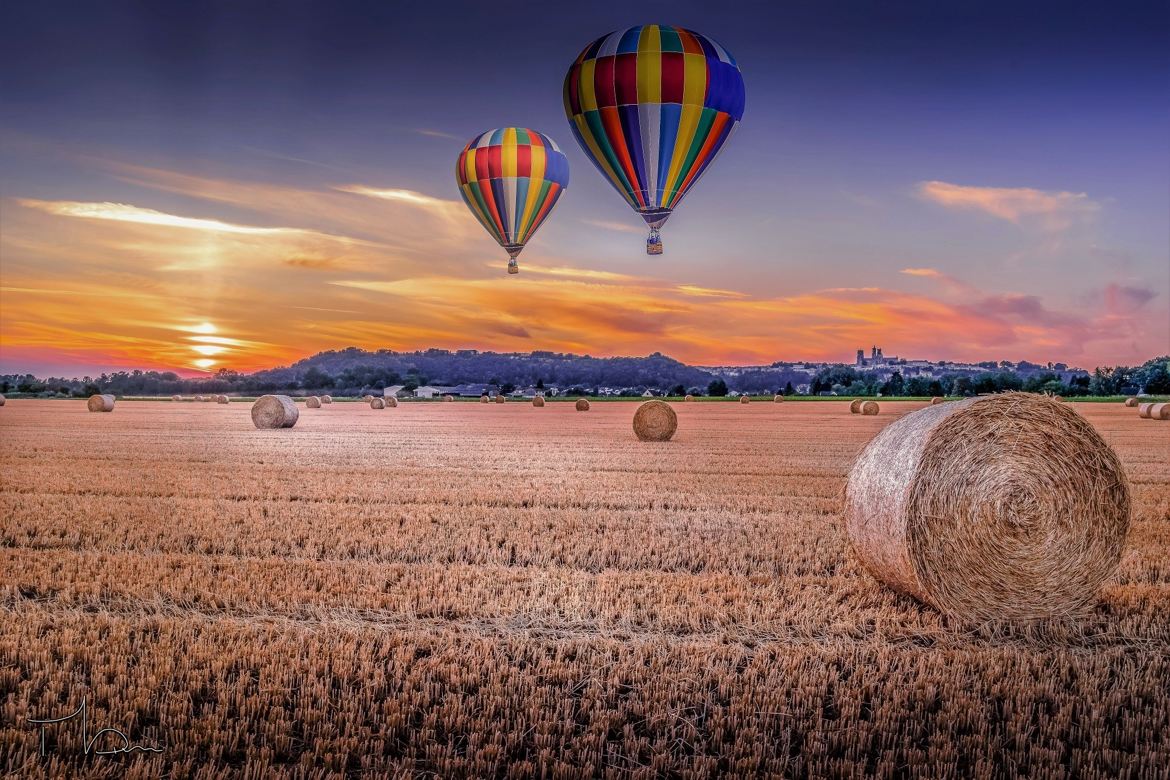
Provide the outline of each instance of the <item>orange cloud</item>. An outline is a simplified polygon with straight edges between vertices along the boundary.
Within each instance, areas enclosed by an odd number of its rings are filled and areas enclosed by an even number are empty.
[[[1034,223],[1048,230],[1062,230],[1069,227],[1075,222],[1092,216],[1098,209],[1098,204],[1088,198],[1087,194],[1062,191],[1044,191],[1031,188],[1002,188],[959,185],[940,181],[926,181],[918,184],[918,193],[923,198],[948,208],[976,210],[1016,224]]]

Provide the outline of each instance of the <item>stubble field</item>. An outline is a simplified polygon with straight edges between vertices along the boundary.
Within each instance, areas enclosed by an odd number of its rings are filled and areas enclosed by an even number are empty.
[[[1113,403],[1072,405],[1095,424],[1123,461],[1134,490],[1134,520],[1121,566],[1091,615],[1039,626],[959,625],[877,584],[853,560],[841,521],[843,486],[852,458],[878,430],[922,403],[884,403],[878,417],[850,416],[845,403],[676,404],[680,430],[671,443],[639,443],[630,429],[635,404],[598,403],[582,414],[570,404],[406,404],[379,412],[357,403],[305,410],[293,430],[254,430],[248,406],[121,401],[112,414],[88,414],[84,402],[12,400],[0,414],[0,771],[18,775],[247,776],[359,774],[410,776],[891,776],[1166,777],[1170,747],[1170,428]],[[34,719],[69,715],[86,698],[90,734],[109,726],[158,751],[86,757],[78,722],[49,726],[44,757]]]

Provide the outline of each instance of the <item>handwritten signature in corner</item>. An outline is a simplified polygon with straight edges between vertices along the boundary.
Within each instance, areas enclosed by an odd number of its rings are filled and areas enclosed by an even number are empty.
[[[59,718],[47,719],[27,719],[29,723],[40,725],[40,756],[46,756],[45,734],[50,725],[71,721],[80,715],[82,741],[85,755],[112,755],[137,751],[163,753],[165,748],[154,746],[132,744],[126,733],[114,728],[103,728],[91,736],[88,733],[88,717],[87,700],[83,698],[79,708],[71,714]],[[94,749],[96,742],[106,734],[114,735],[123,743],[102,751]]]

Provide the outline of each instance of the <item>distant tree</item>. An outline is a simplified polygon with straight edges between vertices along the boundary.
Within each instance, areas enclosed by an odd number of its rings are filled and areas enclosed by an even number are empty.
[[[1170,394],[1170,356],[1162,356],[1148,361],[1141,367],[1134,372],[1134,379],[1141,384],[1145,392],[1151,394]]]
[[[782,394],[785,396],[791,396],[795,394],[795,390],[790,380],[785,385]]]
[[[677,384],[673,387],[672,387],[668,394],[672,396],[679,397],[686,395],[686,389],[684,385],[680,384]]]
[[[543,378],[538,378],[537,383],[536,381],[535,388],[538,390],[544,390],[545,386]]]
[[[312,389],[333,387],[334,382],[333,378],[315,366],[311,366],[304,374],[301,380],[301,384],[304,389]]]
[[[707,387],[707,392],[708,396],[721,397],[728,395],[728,387],[725,381],[722,379],[717,378],[709,383]]]
[[[892,373],[887,381],[881,385],[880,391],[883,396],[899,396],[904,394],[904,381],[901,373],[896,371]]]

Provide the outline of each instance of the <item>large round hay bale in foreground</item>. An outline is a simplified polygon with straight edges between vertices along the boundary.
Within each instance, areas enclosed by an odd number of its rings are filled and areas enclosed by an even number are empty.
[[[588,411],[590,408],[590,403],[586,398],[581,398],[576,401],[575,407],[576,411]]]
[[[330,404],[334,401],[330,395],[323,395],[319,397],[322,404]]]
[[[216,402],[219,404],[229,404],[230,402],[229,398],[225,395],[218,395],[216,398]]]
[[[1128,397],[1123,404],[1127,407],[1136,407],[1140,404],[1136,397]]]
[[[859,413],[863,415],[870,415],[870,416],[879,414],[880,408],[878,403],[874,401],[864,401],[859,408]]]
[[[1146,417],[1149,419],[1160,420],[1166,420],[1170,419],[1170,404],[1164,403],[1153,403],[1148,405],[1149,407]]]
[[[385,408],[385,401],[381,398],[372,397],[369,403],[371,408],[380,410]]]
[[[944,399],[941,397],[931,397],[931,405],[936,405],[944,402]]]
[[[642,441],[652,441],[661,442],[670,440],[677,429],[677,415],[671,406],[664,401],[655,399],[644,402],[637,409],[633,419],[633,429],[638,439]]]
[[[751,400],[749,396],[746,395],[742,395],[739,402],[742,404],[749,404]]]
[[[317,396],[311,396],[306,399],[305,403],[307,408],[320,408],[322,404],[321,398]]]
[[[505,396],[501,394],[497,394],[495,398],[495,403],[499,404],[503,404],[507,400]]]
[[[1044,619],[1067,615],[1088,607],[1120,559],[1129,521],[1130,499],[1128,483],[1119,460],[1090,423],[1060,402],[1033,394],[1007,393],[922,408],[885,427],[857,457],[846,488],[846,526],[856,555],[876,578],[957,618],[975,621],[998,619]]]
[[[398,406],[398,402],[396,396],[387,396],[383,398],[386,408],[394,408]]]
[[[290,428],[294,426],[299,417],[299,411],[295,403],[289,396],[281,395],[263,395],[253,405],[251,409],[251,417],[256,428],[269,429]]]
[[[688,394],[682,399],[686,402],[692,402],[695,400],[693,395]]]
[[[855,399],[851,401],[849,409],[851,414],[855,414],[860,413],[861,406],[864,401],[863,399]]]
[[[531,402],[534,407],[545,407],[545,398],[541,395],[536,395]]]
[[[87,402],[87,407],[89,412],[112,412],[115,404],[115,396],[111,394],[96,394],[90,396]]]

